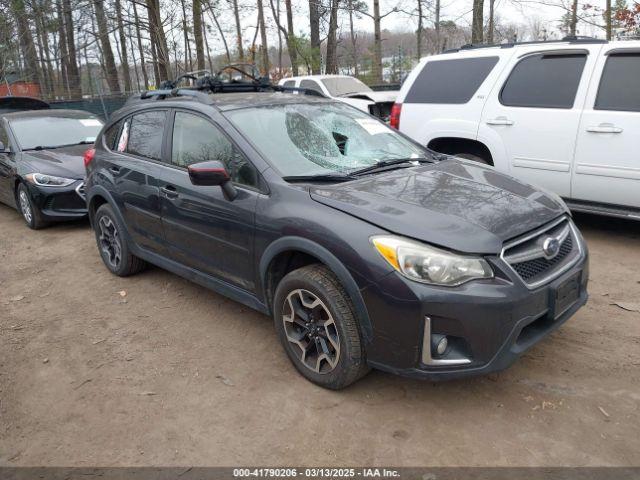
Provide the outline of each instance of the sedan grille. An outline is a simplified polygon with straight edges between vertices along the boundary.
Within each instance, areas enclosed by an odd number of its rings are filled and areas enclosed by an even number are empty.
[[[574,226],[569,219],[563,218],[553,224],[529,235],[511,242],[503,249],[502,258],[529,287],[534,287],[547,282],[558,276],[576,262],[581,255],[580,241]]]

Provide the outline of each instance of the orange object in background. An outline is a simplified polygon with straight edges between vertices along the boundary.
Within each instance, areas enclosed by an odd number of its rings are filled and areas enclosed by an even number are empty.
[[[0,83],[0,97],[5,96],[22,96],[40,98],[40,91],[39,84],[36,83],[19,80],[8,84],[5,82]]]

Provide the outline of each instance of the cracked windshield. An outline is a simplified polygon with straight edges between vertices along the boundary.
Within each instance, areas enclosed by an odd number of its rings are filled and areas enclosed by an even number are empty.
[[[304,104],[276,105],[231,111],[226,114],[239,130],[256,145],[263,155],[271,160],[283,176],[319,175],[337,173],[344,174],[385,161],[399,159],[424,158],[425,152],[377,120],[347,105],[315,103],[317,104]]]

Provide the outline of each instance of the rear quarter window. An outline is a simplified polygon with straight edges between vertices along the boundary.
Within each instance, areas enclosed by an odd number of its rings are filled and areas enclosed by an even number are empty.
[[[479,88],[498,62],[499,56],[488,57],[431,61],[427,62],[417,77],[406,96],[405,103],[454,104],[463,104],[468,102]]]

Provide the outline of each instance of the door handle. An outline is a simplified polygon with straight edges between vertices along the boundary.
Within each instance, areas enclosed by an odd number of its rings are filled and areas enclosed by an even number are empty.
[[[501,116],[494,119],[490,119],[486,121],[486,124],[490,125],[501,126],[510,126],[514,124],[514,121],[510,120],[503,116]]]
[[[602,123],[596,126],[588,126],[586,130],[592,133],[611,133],[613,134],[622,133],[623,129],[616,126],[610,123]]]
[[[120,172],[120,167],[116,166],[111,166],[109,169],[111,172],[116,174]]]
[[[171,185],[168,185],[159,189],[167,198],[175,198],[179,195],[175,187]]]

